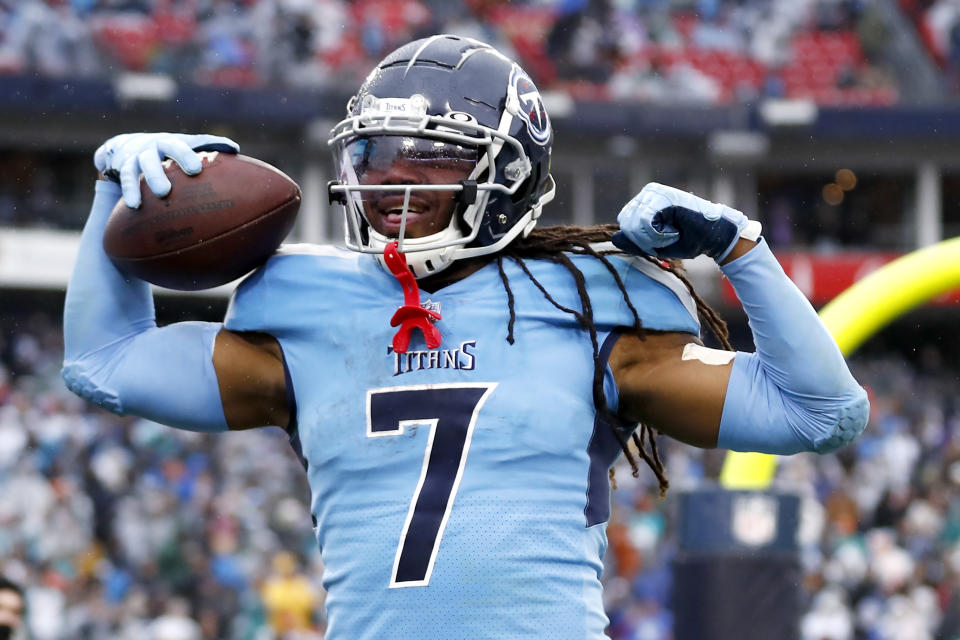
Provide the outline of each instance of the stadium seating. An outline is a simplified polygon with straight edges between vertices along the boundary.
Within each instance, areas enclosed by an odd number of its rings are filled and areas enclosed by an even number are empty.
[[[717,91],[693,93],[701,100],[723,104],[754,100],[780,90],[785,97],[810,99],[825,105],[889,105],[899,100],[896,86],[863,57],[855,29],[820,28],[812,18],[798,22],[794,16],[772,16],[771,21],[789,23],[790,33],[787,59],[774,64],[750,52],[761,27],[746,28],[732,17],[737,10],[757,21],[765,3],[722,1],[709,20],[688,9],[671,11],[667,25],[661,23],[658,3],[641,6],[628,18],[614,8],[599,13],[588,3],[582,6],[553,2],[467,2],[452,19],[449,8],[435,16],[431,2],[418,0],[390,3],[377,0],[349,3],[338,0],[318,5],[261,0],[236,4],[230,11],[203,9],[200,3],[171,8],[166,3],[140,4],[141,10],[114,10],[111,3],[94,2],[82,15],[71,3],[59,7],[61,12],[75,11],[69,30],[56,11],[29,11],[39,0],[0,7],[0,73],[25,73],[24,63],[42,65],[45,56],[55,54],[28,38],[17,38],[12,30],[31,20],[50,33],[48,40],[66,51],[92,45],[99,59],[97,69],[81,68],[76,72],[108,75],[118,69],[172,74],[178,81],[233,87],[312,82],[314,89],[322,89],[360,72],[400,42],[425,33],[463,29],[499,43],[508,43],[542,89],[566,90],[575,99],[602,100],[633,95],[648,96],[644,91],[610,91],[609,79],[619,71],[628,71],[618,82],[631,83],[630,70],[655,63],[647,75],[669,74],[675,68],[689,68],[716,84]],[[566,35],[578,58],[592,58],[588,72],[571,76],[567,56],[549,52],[546,44],[558,23],[574,30]],[[945,34],[931,29],[926,12],[908,6],[934,58],[946,60]],[[290,73],[291,67],[315,66],[313,73]],[[335,31],[324,22],[333,16],[343,21]],[[60,65],[72,65],[70,56],[59,52]],[[850,8],[853,21],[860,9]],[[590,24],[581,34],[577,25]]]

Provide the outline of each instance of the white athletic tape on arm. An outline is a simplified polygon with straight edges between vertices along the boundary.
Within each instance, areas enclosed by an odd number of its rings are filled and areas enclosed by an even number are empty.
[[[755,242],[758,241],[762,231],[762,226],[760,222],[751,219],[744,228],[740,231],[739,237]]]
[[[725,365],[732,361],[736,354],[732,351],[719,350],[705,347],[696,343],[689,343],[685,345],[682,355],[682,360],[698,360],[709,365]]]

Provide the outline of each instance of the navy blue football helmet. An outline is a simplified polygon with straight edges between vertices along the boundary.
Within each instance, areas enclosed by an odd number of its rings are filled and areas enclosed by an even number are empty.
[[[485,43],[452,35],[439,35],[408,43],[382,59],[347,105],[347,117],[333,129],[329,140],[339,178],[329,185],[331,200],[344,204],[347,247],[357,251],[382,254],[386,243],[397,240],[416,278],[438,273],[456,260],[500,251],[519,235],[526,235],[534,228],[543,206],[554,198],[555,186],[549,172],[553,137],[550,121],[537,88],[520,66]],[[450,192],[457,204],[448,227],[421,238],[404,238],[404,227],[420,190]],[[401,154],[447,171],[440,174],[455,177],[446,184],[376,184],[374,168]],[[363,201],[387,190],[400,193],[395,210],[402,216],[397,239],[375,231],[365,214]]]

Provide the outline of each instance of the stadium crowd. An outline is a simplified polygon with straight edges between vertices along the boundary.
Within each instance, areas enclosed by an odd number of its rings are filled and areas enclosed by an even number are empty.
[[[525,0],[469,0],[463,3],[423,0],[26,0],[0,3],[0,74],[37,74],[60,78],[111,77],[123,70],[168,74],[180,82],[233,87],[283,86],[308,89],[352,86],[377,60],[403,42],[432,33],[451,32],[483,39],[522,63],[542,88],[560,90],[582,99],[638,100],[656,103],[689,102],[711,104],[753,100],[763,96],[807,97],[826,104],[889,104],[898,100],[894,81],[880,60],[887,30],[872,4],[854,0]]]
[[[89,407],[64,389],[58,373],[62,348],[58,322],[49,314],[4,317],[0,346],[0,573],[26,587],[30,635],[37,640],[104,638],[148,640],[303,640],[323,638],[322,566],[311,529],[306,485],[298,462],[278,428],[209,436],[174,430],[144,420],[119,418]],[[934,349],[921,350],[912,365],[896,357],[854,360],[854,371],[871,390],[873,411],[868,430],[855,445],[831,456],[802,455],[781,459],[778,486],[804,496],[800,530],[808,609],[802,621],[802,640],[949,640],[960,632],[960,416],[956,407],[960,384]],[[613,640],[670,640],[673,626],[670,610],[671,561],[676,551],[668,500],[660,501],[652,473],[633,479],[626,466],[618,469],[605,578]],[[715,476],[722,453],[663,442],[673,492],[693,488]]]
[[[320,576],[322,572],[310,524],[304,475],[281,430],[263,430],[213,437],[175,430],[140,420],[121,419],[100,411],[93,412],[64,390],[58,372],[61,355],[59,324],[39,314],[24,321],[31,329],[5,333],[0,340],[4,355],[0,377],[0,573],[27,587],[30,637],[39,640],[94,638],[170,640],[285,638],[305,640],[322,637]]]

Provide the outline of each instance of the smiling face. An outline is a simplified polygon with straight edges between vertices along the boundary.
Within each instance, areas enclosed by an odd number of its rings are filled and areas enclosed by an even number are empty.
[[[476,166],[478,154],[477,149],[431,139],[402,136],[373,136],[357,138],[346,146],[357,183],[361,185],[444,185],[457,184],[470,177]],[[449,226],[456,207],[457,191],[414,189],[410,191],[405,224],[403,220],[405,189],[366,191],[361,193],[364,216],[375,232],[388,237],[398,237],[403,226],[405,238],[421,238],[441,232]]]

